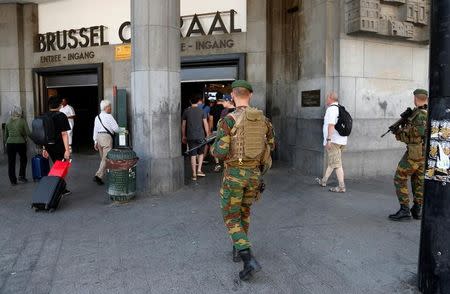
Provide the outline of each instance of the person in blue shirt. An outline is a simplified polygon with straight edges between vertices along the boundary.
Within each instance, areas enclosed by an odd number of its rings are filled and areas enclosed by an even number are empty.
[[[198,107],[203,110],[207,117],[208,117],[211,109],[209,105],[209,101],[206,102],[206,104],[204,99],[203,101]]]
[[[211,109],[209,105],[209,101],[208,99],[205,103],[205,99],[203,97],[203,102],[197,106],[201,109],[202,109],[206,117],[210,117],[209,116]],[[204,157],[205,159],[208,155],[209,149],[209,145],[206,145],[204,149]],[[205,164],[207,164],[210,162],[207,160],[203,160],[204,165]],[[208,129],[210,129],[209,122],[208,123]]]

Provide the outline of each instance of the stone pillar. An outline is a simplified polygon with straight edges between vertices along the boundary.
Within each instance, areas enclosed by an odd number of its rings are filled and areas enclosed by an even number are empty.
[[[158,194],[177,190],[183,185],[184,173],[183,159],[181,154],[180,89],[180,31],[179,27],[180,11],[180,0],[131,0],[131,6],[132,40],[133,48],[131,81],[133,120],[133,146],[140,159],[138,166],[138,190],[147,194]]]
[[[13,105],[17,105],[22,107],[26,119],[31,122],[34,113],[32,79],[31,73],[33,54],[35,47],[35,38],[38,29],[37,4],[0,4],[0,50],[1,54],[0,59],[0,124],[5,123],[9,117],[9,112]],[[3,151],[3,144],[0,144],[0,151]]]
[[[247,58],[246,79],[253,84],[254,94],[251,105],[263,110],[266,110],[267,75],[267,6],[266,0],[247,0]]]

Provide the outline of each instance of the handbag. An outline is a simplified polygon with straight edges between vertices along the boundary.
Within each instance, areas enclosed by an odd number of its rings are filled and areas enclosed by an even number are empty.
[[[63,161],[57,160],[52,167],[48,175],[49,176],[54,176],[59,177],[63,179],[66,177],[71,166],[71,160],[67,161],[68,160],[61,160]]]

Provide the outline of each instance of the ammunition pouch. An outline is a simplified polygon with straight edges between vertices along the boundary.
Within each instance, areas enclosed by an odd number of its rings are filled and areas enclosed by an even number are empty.
[[[403,130],[399,132],[395,135],[397,140],[402,142],[406,144],[412,143],[410,141],[410,136]]]
[[[423,160],[424,156],[423,144],[419,143],[414,143],[412,144],[408,144],[407,148],[408,152],[408,159],[415,161],[422,160]]]

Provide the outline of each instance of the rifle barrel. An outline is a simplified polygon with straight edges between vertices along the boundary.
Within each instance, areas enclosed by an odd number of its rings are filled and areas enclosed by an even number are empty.
[[[392,131],[389,130],[386,132],[382,135],[381,134],[381,138],[382,138],[390,132]]]
[[[215,138],[216,140],[216,135],[211,136],[204,139],[206,140],[201,144],[193,148],[189,149],[185,152],[185,155],[189,155],[189,153],[202,147],[213,142],[214,142]]]

